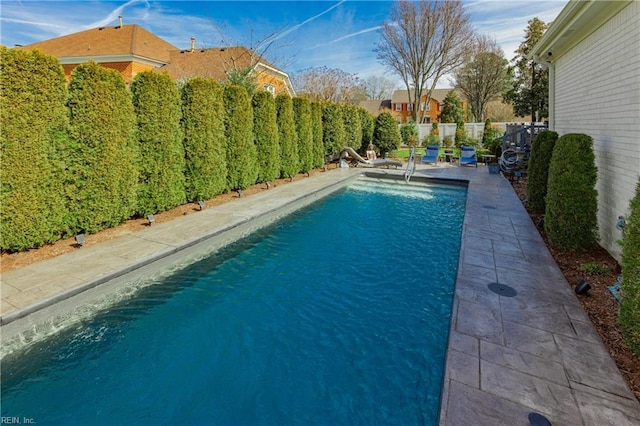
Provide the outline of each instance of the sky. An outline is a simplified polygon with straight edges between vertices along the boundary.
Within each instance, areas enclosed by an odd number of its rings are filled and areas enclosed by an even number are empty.
[[[278,67],[291,74],[313,67],[337,68],[365,79],[370,76],[384,76],[399,83],[399,78],[382,65],[376,57],[375,47],[380,40],[380,29],[382,24],[389,21],[393,1],[379,0],[306,1],[162,1],[150,0],[104,1],[88,0],[62,1],[0,0],[0,44],[11,47],[17,44],[24,45],[96,27],[118,25],[118,16],[122,16],[124,24],[137,24],[179,48],[186,49],[190,47],[190,38],[195,37],[197,49],[234,45],[255,46],[266,39],[272,41],[264,56]],[[528,20],[537,17],[547,23],[552,22],[566,4],[568,0],[462,0],[476,32],[494,38],[502,48],[506,59],[511,60],[523,39]],[[446,76],[438,82],[438,87],[453,87],[450,78]]]

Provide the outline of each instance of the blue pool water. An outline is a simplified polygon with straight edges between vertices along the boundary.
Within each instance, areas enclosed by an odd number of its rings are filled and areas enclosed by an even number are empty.
[[[110,424],[320,425],[409,425],[436,424],[457,263],[466,190],[461,187],[406,185],[398,182],[374,182],[364,179],[276,225],[265,229],[138,292],[134,297],[65,330],[51,338],[9,354],[2,361],[2,416],[31,418],[39,424],[79,425]]]

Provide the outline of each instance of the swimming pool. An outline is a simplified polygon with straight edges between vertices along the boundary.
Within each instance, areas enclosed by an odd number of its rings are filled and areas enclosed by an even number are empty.
[[[158,424],[436,424],[466,191],[462,187],[413,185],[376,179],[361,179],[347,189],[194,264],[138,292],[135,297],[66,330],[56,336],[5,357],[2,370],[3,416],[25,416],[43,424],[114,424],[127,423]]]

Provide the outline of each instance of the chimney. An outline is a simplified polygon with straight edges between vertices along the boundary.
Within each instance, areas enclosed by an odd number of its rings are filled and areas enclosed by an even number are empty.
[[[123,21],[122,16],[118,16],[119,22],[119,27],[122,28],[123,26]]]
[[[195,39],[196,38],[192,37],[190,38],[191,44],[190,52],[194,52],[195,48]]]

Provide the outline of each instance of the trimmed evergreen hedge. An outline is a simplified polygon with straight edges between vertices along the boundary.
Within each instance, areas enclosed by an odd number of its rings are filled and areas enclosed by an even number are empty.
[[[68,88],[69,94],[68,103],[70,122],[70,134],[73,141],[71,168],[72,173],[71,182],[67,189],[67,194],[70,200],[69,208],[72,218],[72,231],[92,233],[116,225],[129,218],[136,212],[136,206],[140,158],[135,134],[136,118],[130,94],[121,75],[117,71],[99,66],[93,60],[80,65],[73,70]]]
[[[255,93],[253,97],[254,123],[254,131],[255,143],[257,151],[259,171],[258,176],[258,182],[269,182],[279,177],[281,168],[280,148],[275,101],[271,93],[264,91],[260,91]]]
[[[362,130],[360,116],[357,107],[351,104],[342,104],[342,111],[345,134],[345,139],[344,146],[348,146],[357,151],[361,146],[362,140]]]
[[[37,51],[24,51],[0,46],[0,153],[2,164],[0,171],[1,190],[0,195],[1,216],[0,247],[3,251],[16,251],[37,247],[56,240],[65,232],[65,216],[66,212],[63,186],[65,163],[62,153],[66,139],[68,119],[64,104],[67,94],[63,70],[57,59]]]
[[[322,118],[322,107],[320,103],[316,102],[312,102],[311,107],[312,132],[313,142],[313,160],[315,168],[323,166],[325,162],[324,155],[323,133]]]
[[[299,170],[298,146],[296,133],[292,99],[288,95],[282,94],[277,96],[275,100],[277,115],[277,120],[281,153],[281,169],[280,173],[281,177],[293,178]]]
[[[390,112],[382,112],[376,119],[372,140],[374,145],[379,149],[382,155],[397,149],[401,143],[401,138],[399,129],[395,119]]]
[[[531,154],[528,166],[527,195],[528,197],[528,205],[531,210],[537,212],[545,212],[545,199],[547,192],[547,185],[549,170],[549,164],[551,160],[553,149],[558,138],[558,133],[546,130],[538,134],[534,140],[532,146]]]
[[[555,145],[549,167],[548,187],[546,199],[545,222],[545,230],[551,243],[555,246],[563,250],[584,248],[593,246],[597,240],[597,192],[595,188],[597,173],[592,138],[584,134],[566,134],[559,138]]]
[[[346,140],[342,110],[339,104],[327,102],[322,105],[323,111],[322,123],[323,129],[323,141],[325,152],[324,150],[325,155],[331,156],[339,153],[344,149]]]
[[[364,152],[369,144],[372,140],[375,122],[375,119],[373,115],[369,113],[366,109],[362,108],[358,108],[358,111],[360,118],[362,134],[362,138],[360,146],[360,150]]]
[[[224,89],[224,104],[226,112],[225,127],[225,132],[227,139],[227,188],[233,190],[244,189],[256,182],[258,175],[257,153],[254,142],[253,127],[253,111],[250,98],[245,88],[238,85],[226,85]]]
[[[305,98],[297,97],[293,99],[294,120],[295,120],[298,143],[299,172],[307,173],[314,167],[313,148],[313,135],[311,125],[311,105],[309,100]]]
[[[140,167],[140,182],[138,194],[138,213],[144,216],[167,210],[184,203],[186,199],[185,190],[185,152],[183,142],[183,134],[180,121],[182,116],[179,92],[175,81],[168,74],[145,71],[136,75],[130,87],[137,119],[138,129],[137,133],[141,158]]]
[[[629,215],[626,219],[626,224],[624,228],[622,260],[622,270],[621,297],[619,321],[623,335],[627,344],[636,354],[640,355],[640,178],[636,188],[636,193],[634,198],[630,204],[630,211]]]
[[[227,146],[224,122],[225,115],[222,86],[212,78],[198,78],[189,79],[181,88],[182,106],[182,125],[184,134],[185,166],[185,180],[186,196],[188,201],[207,200],[225,191],[227,183],[227,165],[226,152]]]

